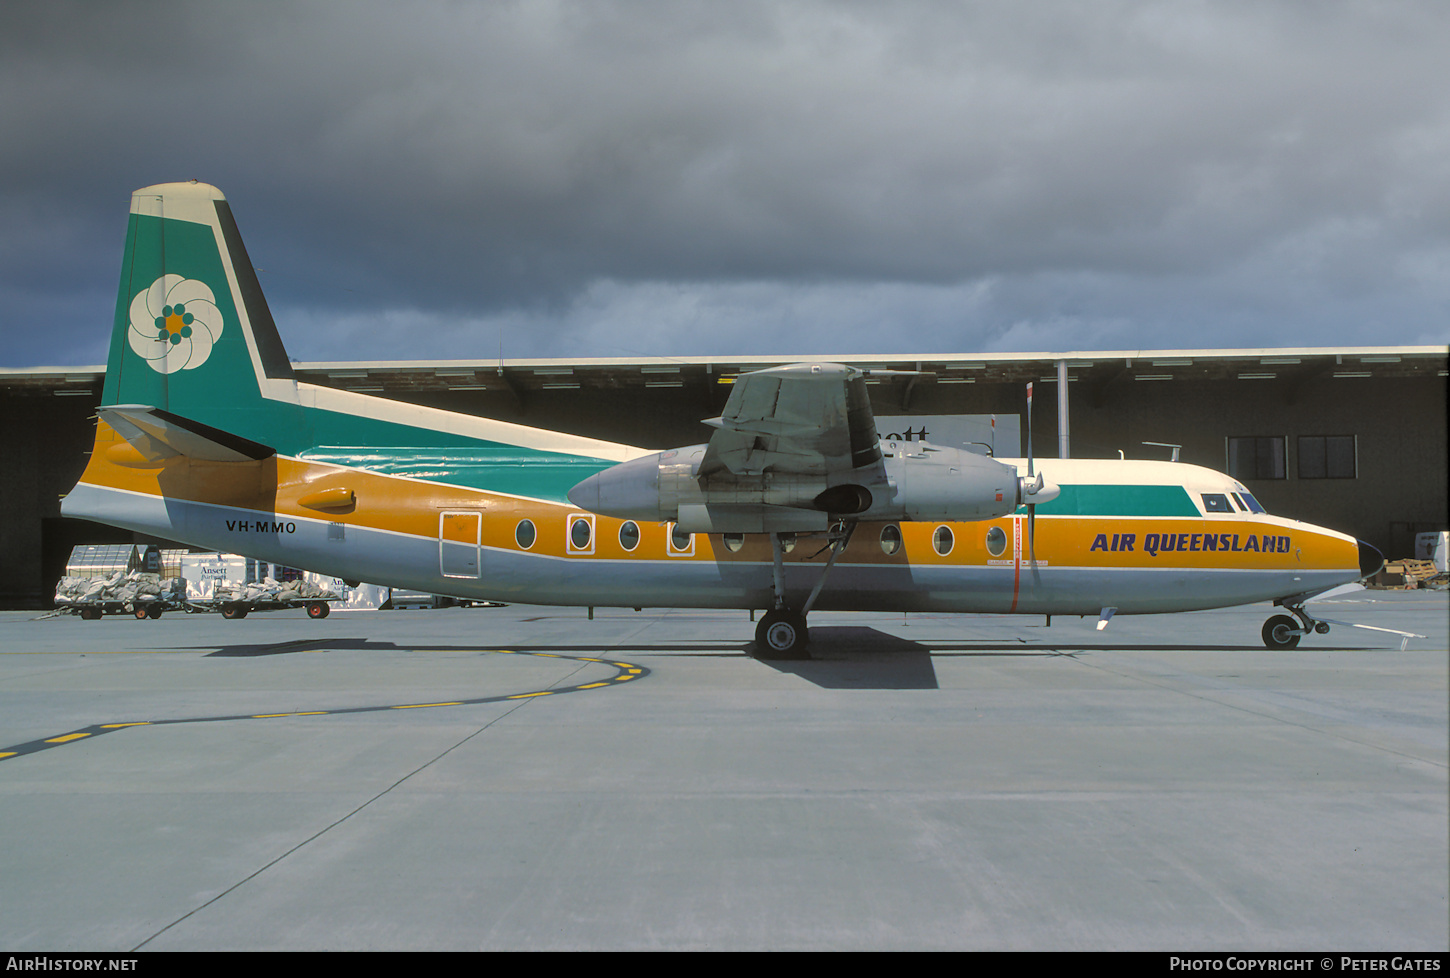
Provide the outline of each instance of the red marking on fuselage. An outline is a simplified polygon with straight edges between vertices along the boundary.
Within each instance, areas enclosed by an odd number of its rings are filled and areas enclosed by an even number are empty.
[[[1021,557],[1021,518],[1013,516],[1014,575],[1012,603],[1008,613],[1015,613],[1017,607],[1020,583]]]

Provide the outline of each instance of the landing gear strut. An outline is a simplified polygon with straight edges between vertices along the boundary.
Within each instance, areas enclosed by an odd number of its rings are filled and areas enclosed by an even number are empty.
[[[782,542],[780,533],[770,533],[773,555],[774,608],[762,617],[756,628],[757,657],[784,659],[806,657],[805,648],[808,642],[807,615],[815,603],[836,560],[846,547],[854,530],[854,524],[838,524],[833,529],[827,545],[832,552],[816,584],[799,613],[786,607]]]

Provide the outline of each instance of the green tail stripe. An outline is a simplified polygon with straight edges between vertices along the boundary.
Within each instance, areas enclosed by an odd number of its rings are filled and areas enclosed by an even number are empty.
[[[1126,517],[1149,516],[1176,517],[1196,517],[1201,515],[1186,491],[1181,486],[1147,485],[1134,486],[1114,485],[1063,485],[1058,498],[1037,505],[1036,510],[1038,516],[1117,516]],[[1025,507],[1019,507],[1019,513],[1026,513]]]

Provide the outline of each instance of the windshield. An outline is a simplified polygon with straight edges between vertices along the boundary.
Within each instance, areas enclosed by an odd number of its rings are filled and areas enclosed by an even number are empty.
[[[1267,514],[1265,508],[1256,500],[1254,496],[1246,491],[1241,491],[1239,494],[1251,512]]]

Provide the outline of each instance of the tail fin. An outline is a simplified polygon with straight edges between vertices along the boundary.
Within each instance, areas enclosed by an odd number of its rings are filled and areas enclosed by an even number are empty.
[[[146,405],[255,438],[277,422],[277,404],[267,396],[271,390],[284,402],[294,400],[295,382],[288,359],[224,195],[214,186],[193,182],[148,186],[133,194],[102,405]]]

